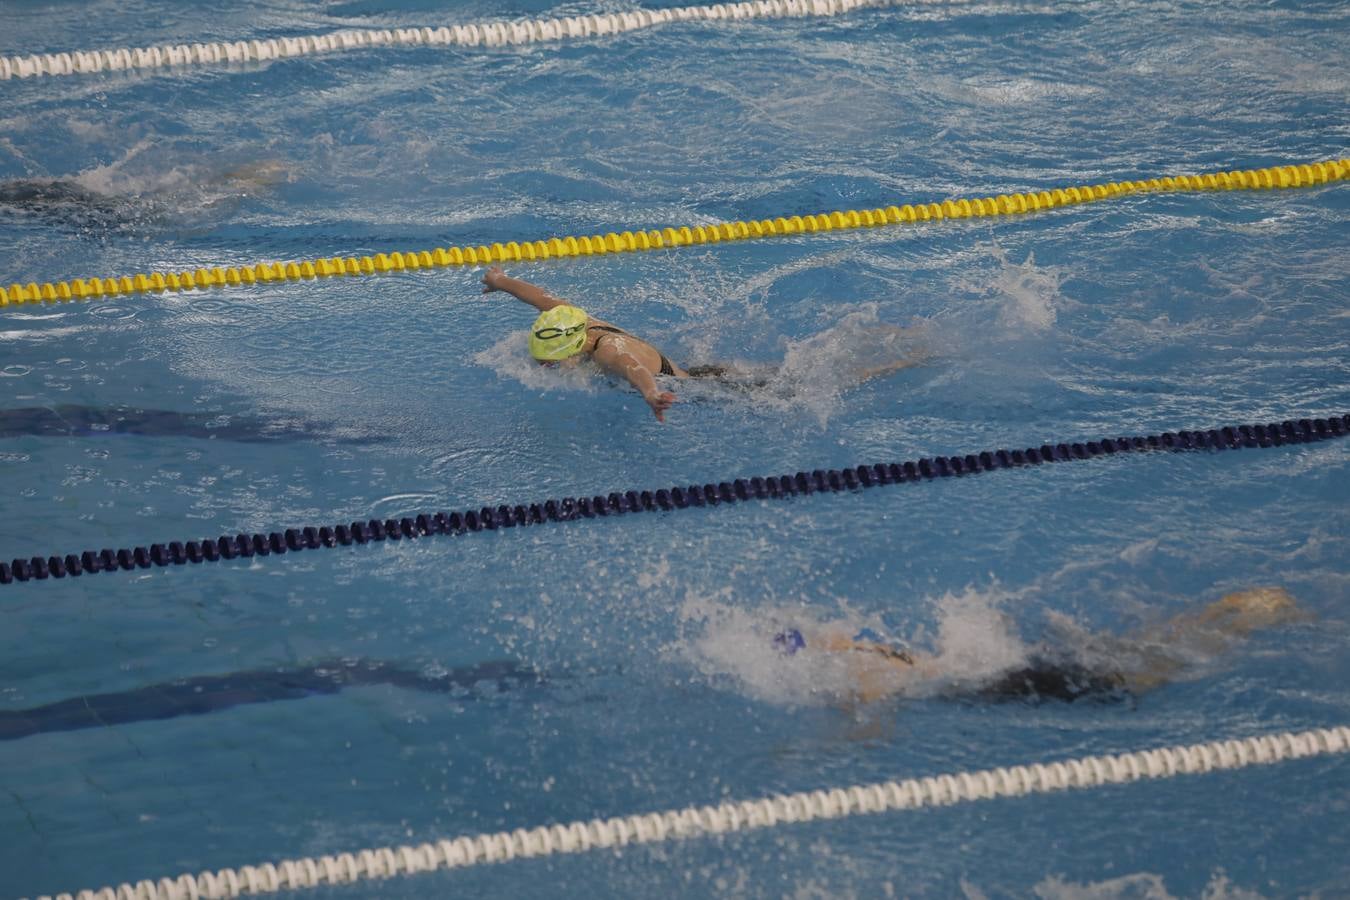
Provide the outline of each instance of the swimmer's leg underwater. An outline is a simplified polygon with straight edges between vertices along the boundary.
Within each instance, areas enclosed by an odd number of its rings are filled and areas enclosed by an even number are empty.
[[[1130,663],[1109,668],[1078,663],[1071,651],[1032,659],[1031,665],[1004,674],[977,693],[980,698],[996,701],[1016,700],[1035,701],[1051,699],[1069,702],[1085,699],[1101,701],[1129,700],[1168,683],[1190,666],[1194,654],[1215,657],[1255,631],[1308,619],[1289,592],[1279,587],[1259,587],[1231,593],[1194,611],[1181,613],[1156,626],[1131,635],[1101,638],[1112,656]]]

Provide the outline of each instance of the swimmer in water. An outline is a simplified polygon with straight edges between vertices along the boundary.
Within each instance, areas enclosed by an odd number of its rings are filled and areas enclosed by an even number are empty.
[[[152,213],[151,205],[137,198],[119,198],[90,189],[71,179],[19,179],[0,182],[0,209],[19,216],[60,224],[83,231],[102,232],[123,228],[147,219]]]
[[[1077,661],[1070,654],[1044,646],[1024,665],[995,675],[992,679],[967,691],[976,698],[996,701],[1056,699],[1068,702],[1089,698],[1108,700],[1135,696],[1164,684],[1185,667],[1187,656],[1213,656],[1255,631],[1307,618],[1286,590],[1276,587],[1262,587],[1231,593],[1199,610],[1179,615],[1156,627],[1125,638],[1094,636],[1106,653],[1093,654],[1131,662],[1108,668]],[[940,683],[944,675],[936,657],[914,651],[867,628],[855,634],[826,631],[808,636],[794,627],[775,634],[772,644],[781,653],[790,657],[803,650],[843,655],[853,697],[864,704],[901,693],[916,683]]]
[[[218,171],[195,171],[187,184],[162,186],[157,190],[122,192],[98,189],[85,184],[82,176],[71,178],[24,178],[0,181],[0,211],[20,218],[44,222],[96,235],[161,224],[167,219],[172,220],[175,209],[230,209],[243,198],[270,192],[291,177],[284,165],[275,159],[232,166]]]
[[[676,378],[708,378],[743,387],[763,387],[764,377],[746,379],[729,366],[711,365],[681,368],[650,343],[620,328],[589,316],[581,309],[528,282],[507,276],[499,266],[492,266],[483,277],[483,293],[503,291],[541,311],[532,327],[529,342],[531,355],[543,365],[575,365],[586,357],[593,359],[603,370],[630,383],[643,397],[659,422],[664,422],[666,413],[677,399],[673,392],[662,389],[656,380],[659,375]],[[922,363],[927,358],[922,353],[907,358],[857,370],[853,376],[858,383]],[[902,333],[907,329],[883,325],[884,330]]]

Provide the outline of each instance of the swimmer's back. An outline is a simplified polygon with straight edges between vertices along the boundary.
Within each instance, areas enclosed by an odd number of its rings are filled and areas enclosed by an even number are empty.
[[[1129,694],[1124,676],[1119,673],[1092,669],[1077,663],[1056,661],[1034,656],[1026,666],[1005,672],[976,691],[978,698],[996,702],[1016,701],[1037,702],[1044,700],[1055,700],[1070,702],[1086,699],[1108,702],[1125,699]]]

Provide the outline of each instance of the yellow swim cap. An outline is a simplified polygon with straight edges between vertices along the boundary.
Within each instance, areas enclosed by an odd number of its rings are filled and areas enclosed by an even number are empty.
[[[542,361],[556,361],[568,358],[580,351],[586,341],[587,314],[575,306],[561,305],[540,314],[532,326],[529,342],[530,353],[536,359]]]

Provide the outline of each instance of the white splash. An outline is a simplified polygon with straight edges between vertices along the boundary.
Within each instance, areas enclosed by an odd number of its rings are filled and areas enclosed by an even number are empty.
[[[911,677],[887,685],[895,694],[908,697],[929,696],[983,683],[995,674],[1025,663],[1029,652],[1001,605],[1009,595],[1000,590],[982,591],[972,589],[916,604],[917,611],[931,610],[932,640],[926,640],[928,625],[917,621],[900,634],[874,617],[860,615],[840,603],[832,616],[806,603],[765,602],[748,608],[724,590],[715,596],[689,596],[679,610],[688,639],[668,649],[713,682],[725,684],[756,699],[780,705],[825,705],[849,702],[859,689],[849,655],[824,651],[819,646],[831,636],[851,637],[864,628],[889,635],[910,647],[920,663]],[[788,656],[774,645],[774,636],[790,628],[801,631],[807,647]]]
[[[1080,883],[1069,882],[1060,876],[1051,876],[1034,887],[1034,895],[1041,900],[1178,900],[1167,888],[1162,876],[1154,873],[1140,872],[1096,882]],[[1232,885],[1223,870],[1213,872],[1200,896],[1201,900],[1263,900],[1262,894]]]
[[[937,620],[937,631],[934,641],[934,673],[936,678],[953,687],[979,685],[997,674],[1027,662],[1029,651],[1019,634],[1012,618],[1003,608],[1012,596],[997,588],[986,591],[968,588],[959,594],[946,593],[933,604]]]
[[[842,395],[868,381],[892,376],[899,369],[924,361],[931,352],[923,325],[903,327],[880,321],[877,304],[871,303],[839,317],[836,322],[821,332],[799,340],[783,339],[784,354],[782,364],[730,362],[725,382],[691,380],[680,385],[692,395],[712,399],[749,401],[757,409],[780,415],[786,413],[806,413],[824,427],[840,407]]]
[[[575,365],[542,366],[528,354],[528,331],[512,332],[508,333],[491,346],[475,354],[472,361],[491,370],[501,379],[515,381],[530,389],[545,391],[581,391],[595,394],[602,380],[595,366],[578,359]]]
[[[1000,302],[999,323],[1006,328],[1042,332],[1052,327],[1057,320],[1057,310],[1063,299],[1059,288],[1066,277],[1065,270],[1055,267],[1038,267],[1035,263],[1034,254],[1029,252],[1025,261],[1020,264],[1010,263],[1002,250],[996,247],[992,251],[1002,267],[986,287],[985,293],[996,297]]]
[[[688,598],[679,611],[689,639],[667,649],[682,658],[710,681],[721,683],[761,701],[785,706],[824,705],[846,699],[850,691],[848,674],[841,656],[803,650],[790,657],[776,649],[772,640],[778,632],[794,626],[805,632],[818,633],[825,624],[815,618],[809,610],[800,606],[764,604],[752,609],[740,608],[726,590],[720,597]]]

